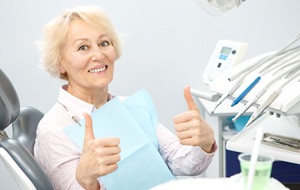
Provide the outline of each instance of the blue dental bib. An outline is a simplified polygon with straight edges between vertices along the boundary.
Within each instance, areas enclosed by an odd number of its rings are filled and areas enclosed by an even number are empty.
[[[175,178],[172,174],[164,161],[158,151],[159,146],[156,134],[156,128],[158,124],[157,114],[153,103],[146,90],[142,89],[137,92],[122,102],[118,98],[114,98],[91,114],[93,121],[93,126],[95,138],[116,137],[120,139],[121,157],[117,170],[105,176],[99,177],[108,190],[136,190],[145,190]],[[76,143],[78,147],[82,150],[85,131],[84,127],[73,124],[64,129],[65,133]],[[83,120],[82,120],[80,125],[85,126]]]

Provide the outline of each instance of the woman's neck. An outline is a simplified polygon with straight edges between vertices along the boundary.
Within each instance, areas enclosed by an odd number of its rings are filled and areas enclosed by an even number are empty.
[[[87,89],[73,88],[72,85],[68,84],[67,89],[66,89],[69,93],[78,98],[88,103],[93,104],[96,108],[97,109],[106,103],[107,103],[108,99],[108,87],[104,88],[92,89]]]

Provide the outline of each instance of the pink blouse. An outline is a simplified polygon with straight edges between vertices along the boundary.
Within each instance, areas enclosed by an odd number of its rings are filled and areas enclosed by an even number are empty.
[[[84,112],[91,113],[95,110],[95,107],[91,104],[85,102],[71,95],[65,90],[66,86],[64,86],[60,89],[58,101],[43,118],[40,122],[38,127],[36,141],[34,148],[34,155],[37,160],[51,180],[55,189],[59,189],[64,190],[68,189],[75,190],[83,189],[77,182],[75,177],[76,169],[81,153],[79,149],[71,139],[64,133],[63,128],[74,123],[74,121],[68,113],[60,103],[62,103],[76,116],[82,120]],[[188,175],[192,176],[201,174],[210,164],[218,145],[214,144],[213,148],[213,153],[207,153],[198,147],[186,146],[180,144],[178,139],[174,134],[161,124],[159,124],[156,130],[159,144],[159,152],[173,174],[173,175],[178,176]],[[99,181],[102,190],[105,189],[105,185],[101,183],[100,178]],[[110,94],[109,99],[113,98]]]

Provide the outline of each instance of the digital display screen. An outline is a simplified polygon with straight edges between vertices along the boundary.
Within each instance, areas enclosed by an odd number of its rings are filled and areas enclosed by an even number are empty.
[[[221,51],[221,54],[229,55],[232,49],[233,48],[223,47]]]

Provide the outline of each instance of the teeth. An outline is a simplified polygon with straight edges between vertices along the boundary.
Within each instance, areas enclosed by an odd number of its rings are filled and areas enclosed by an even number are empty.
[[[102,67],[104,68],[93,69],[89,70],[89,72],[94,73],[102,72],[102,71],[106,70],[106,67]]]

